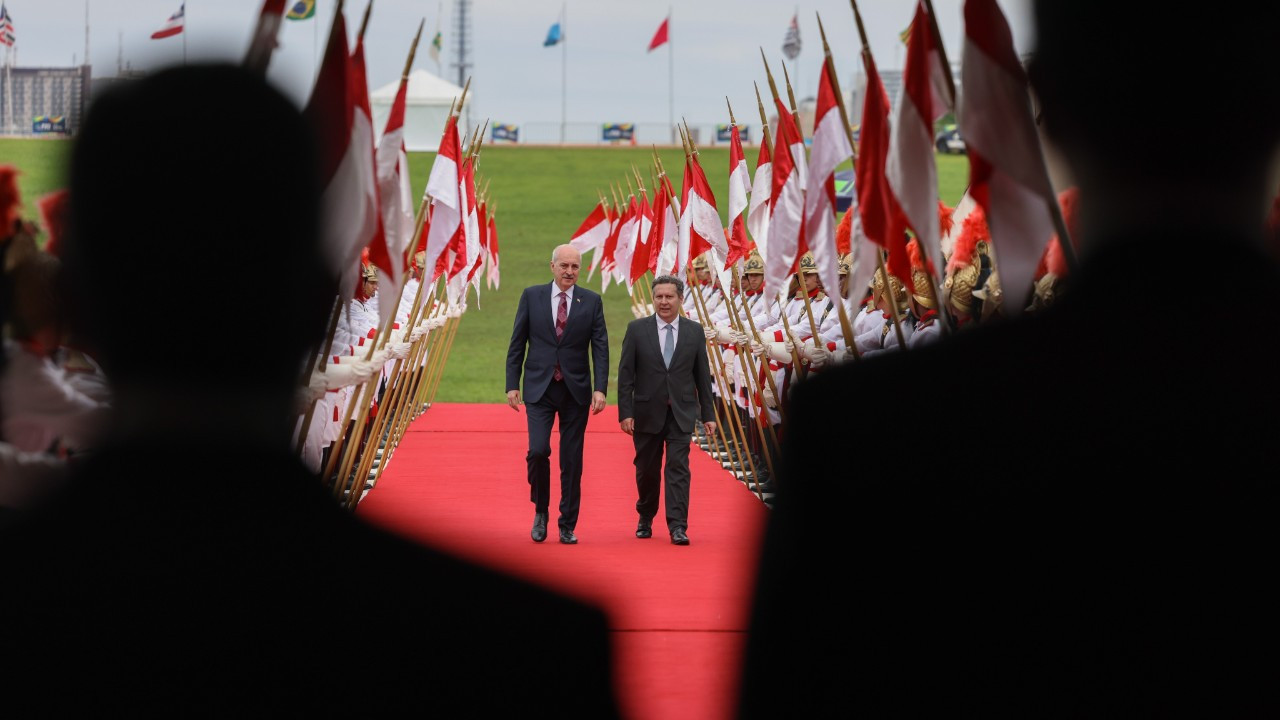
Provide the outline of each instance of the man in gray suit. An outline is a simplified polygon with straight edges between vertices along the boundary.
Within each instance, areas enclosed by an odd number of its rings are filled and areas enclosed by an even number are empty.
[[[665,476],[667,525],[673,544],[688,545],[687,525],[690,479],[688,464],[691,434],[700,415],[708,435],[715,433],[714,411],[708,361],[701,324],[679,316],[685,284],[671,275],[656,278],[652,285],[655,314],[629,323],[625,334],[619,367],[619,414],[622,430],[633,436],[638,494],[637,510],[639,517],[636,535],[639,539],[652,537],[651,523],[659,504],[659,479]],[[664,446],[666,454],[665,474],[662,470]]]

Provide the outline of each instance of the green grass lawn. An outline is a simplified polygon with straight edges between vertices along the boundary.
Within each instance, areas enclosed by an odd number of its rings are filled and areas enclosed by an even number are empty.
[[[502,275],[500,290],[482,292],[478,305],[474,298],[458,332],[436,399],[443,402],[501,402],[505,395],[505,356],[519,293],[527,286],[551,281],[549,264],[551,248],[566,241],[598,200],[599,191],[608,195],[610,182],[624,185],[633,165],[641,171],[649,187],[650,148],[556,148],[495,146],[483,148],[479,166],[479,183],[489,184],[489,198],[496,204]],[[64,140],[0,140],[0,164],[13,164],[20,169],[19,185],[25,202],[24,215],[36,218],[35,199],[64,185],[64,166],[70,144]],[[604,293],[606,320],[614,356],[610,369],[610,403],[616,400],[616,356],[626,324],[634,318],[624,288],[614,285]],[[949,205],[957,204],[967,181],[968,165],[965,156],[937,156],[941,198]],[[701,151],[701,160],[724,217],[727,209],[728,148],[711,148]],[[414,197],[422,197],[433,154],[410,154]],[[663,148],[658,155],[678,186],[683,167],[682,152]],[[601,287],[598,275],[587,282],[585,268],[580,282],[597,293]],[[756,150],[747,149],[748,164],[753,167]]]

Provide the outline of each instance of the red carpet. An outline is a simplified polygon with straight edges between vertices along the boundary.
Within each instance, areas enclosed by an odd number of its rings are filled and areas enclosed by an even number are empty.
[[[388,529],[477,562],[577,596],[606,610],[611,627],[615,661],[615,685],[624,716],[633,719],[727,718],[733,716],[760,535],[767,511],[745,486],[695,446],[691,451],[690,546],[671,545],[660,509],[651,540],[634,538],[636,492],[631,438],[620,431],[613,405],[589,421],[585,446],[582,499],[576,546],[563,546],[555,540],[558,497],[558,433],[552,437],[552,497],[548,540],[538,545],[528,537],[534,514],[526,479],[527,418],[504,405],[436,404],[411,427],[378,483],[360,504],[359,515]],[[557,649],[548,644],[544,662],[552,663]]]

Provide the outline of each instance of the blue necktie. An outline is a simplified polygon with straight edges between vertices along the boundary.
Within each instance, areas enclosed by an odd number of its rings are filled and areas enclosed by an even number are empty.
[[[668,324],[665,326],[666,334],[664,340],[662,351],[665,366],[669,368],[674,349],[674,342],[673,329],[672,325]]]

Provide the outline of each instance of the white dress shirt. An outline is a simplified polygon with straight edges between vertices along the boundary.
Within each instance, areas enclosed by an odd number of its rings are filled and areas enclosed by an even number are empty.
[[[659,347],[661,352],[664,345],[666,332],[665,329],[668,325],[672,327],[672,352],[674,357],[674,351],[678,341],[679,330],[678,325],[680,318],[678,314],[670,323],[665,322],[655,312],[654,317],[656,320],[658,329]]]
[[[551,284],[551,316],[554,322],[558,316],[560,299],[559,295],[562,291],[559,286],[553,281]],[[569,313],[572,313],[573,299],[573,293],[576,285],[564,291],[567,293],[567,300],[566,323]]]

